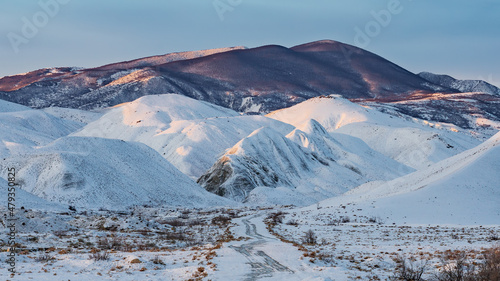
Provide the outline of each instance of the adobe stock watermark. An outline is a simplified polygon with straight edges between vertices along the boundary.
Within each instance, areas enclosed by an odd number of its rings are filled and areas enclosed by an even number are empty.
[[[220,20],[220,21],[224,21],[225,17],[224,16],[227,12],[231,12],[235,10],[236,7],[240,5],[244,1],[242,0],[213,0],[212,4]]]
[[[30,39],[34,38],[39,32],[43,28],[49,23],[50,19],[55,17],[60,11],[61,5],[65,5],[72,0],[41,0],[37,2],[41,9],[33,14],[31,17],[21,17],[22,25],[21,29],[19,33],[13,32],[8,32],[7,37],[13,50],[16,54],[20,51],[19,47],[23,44],[28,44]]]
[[[8,175],[8,186],[4,188],[6,188],[7,200],[6,205],[7,209],[6,226],[8,231],[7,238],[8,251],[7,258],[5,261],[9,266],[8,271],[12,274],[16,274],[16,257],[17,253],[16,244],[17,231],[16,224],[17,219],[15,214],[16,208],[16,189],[18,185],[16,181],[16,169],[13,167],[7,169]]]
[[[372,10],[370,13],[372,19],[367,22],[362,26],[354,26],[354,32],[355,34],[353,39],[354,45],[358,47],[363,49],[367,48],[373,39],[381,34],[383,29],[389,26],[392,21],[394,16],[400,14],[404,9],[402,4],[400,0],[388,0],[386,8],[382,9],[378,11]],[[345,56],[345,57],[349,59],[354,51],[350,49],[343,47],[342,50]],[[413,0],[406,0],[411,1]]]

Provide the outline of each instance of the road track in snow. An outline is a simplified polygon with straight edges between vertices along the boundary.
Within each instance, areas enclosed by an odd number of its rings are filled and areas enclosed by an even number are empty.
[[[277,239],[273,238],[267,237],[257,232],[257,228],[255,224],[250,221],[250,217],[242,220],[246,228],[245,233],[247,236],[251,238],[251,242],[243,244],[239,246],[228,246],[244,256],[248,261],[248,263],[251,267],[251,273],[247,274],[245,281],[249,281],[258,280],[264,277],[272,277],[274,272],[283,272],[294,273],[294,271],[272,258],[264,251],[262,249],[268,243]]]

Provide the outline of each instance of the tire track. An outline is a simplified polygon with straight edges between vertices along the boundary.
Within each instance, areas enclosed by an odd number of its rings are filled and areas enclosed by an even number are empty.
[[[255,224],[251,223],[249,219],[243,219],[242,221],[245,225],[245,234],[257,240],[255,241],[237,246],[228,246],[231,248],[245,256],[253,271],[243,280],[248,281],[258,280],[263,277],[272,277],[274,272],[285,272],[294,273],[294,271],[280,263],[261,250],[257,250],[256,247],[264,245],[271,239],[260,234],[258,232]]]

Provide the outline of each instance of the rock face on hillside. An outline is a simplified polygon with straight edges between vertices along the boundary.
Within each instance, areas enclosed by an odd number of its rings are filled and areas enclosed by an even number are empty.
[[[283,204],[300,204],[304,202],[313,202],[340,194],[362,183],[374,180],[391,179],[408,173],[413,170],[382,155],[359,143],[357,154],[333,139],[318,122],[311,120],[302,126],[305,132],[297,128],[285,137],[272,129],[263,127],[253,132],[230,149],[203,175],[199,178],[198,183],[211,192],[238,201],[248,202],[254,200],[260,202],[267,197],[282,194],[284,199],[271,200]],[[300,199],[291,202],[289,198],[291,194]]]

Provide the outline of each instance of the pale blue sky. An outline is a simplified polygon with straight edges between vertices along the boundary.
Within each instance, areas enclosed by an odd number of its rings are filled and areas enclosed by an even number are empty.
[[[427,71],[449,74],[458,78],[483,79],[500,87],[500,1],[496,0],[380,0],[347,0],[343,1],[321,0],[132,0],[109,1],[87,0],[0,0],[0,76],[10,75],[46,67],[63,66],[90,67],[147,56],[174,52],[243,45],[249,47],[271,44],[277,44],[289,47],[299,44],[322,39],[330,39],[359,46],[380,55],[413,72]],[[32,38],[26,38],[22,31],[26,24],[23,20],[39,25],[36,32],[27,33]],[[381,11],[392,11],[389,22],[376,23],[375,15]],[[48,15],[39,3],[58,3],[58,10],[52,15]],[[366,33],[367,26],[369,35],[361,40],[356,40],[356,27]],[[220,7],[219,14],[214,6]]]

